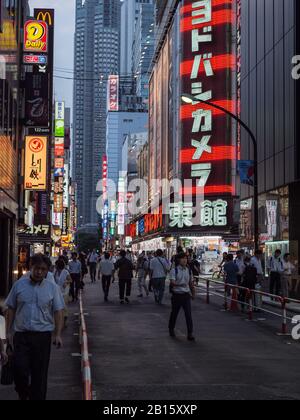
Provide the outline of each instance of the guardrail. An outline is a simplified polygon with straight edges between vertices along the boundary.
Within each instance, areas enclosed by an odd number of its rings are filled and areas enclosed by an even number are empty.
[[[79,324],[80,328],[79,334],[79,338],[81,346],[81,369],[82,373],[83,395],[83,399],[86,401],[90,401],[93,399],[92,390],[92,382],[91,369],[89,357],[88,340],[86,325],[83,307],[82,297],[82,293],[80,291],[79,302],[80,311],[79,316]]]
[[[249,321],[253,321],[253,314],[256,309],[276,316],[282,319],[281,329],[280,334],[284,335],[288,335],[288,320],[292,321],[292,318],[288,318],[288,312],[287,303],[295,303],[300,305],[300,301],[295,299],[285,298],[280,296],[267,293],[259,290],[255,290],[236,285],[230,284],[223,281],[199,277],[199,281],[203,282],[206,286],[206,303],[210,304],[211,295],[222,297],[224,296],[224,309],[227,310],[229,309],[233,311],[238,310],[238,303],[248,308],[248,315]],[[281,314],[266,309],[261,306],[257,306],[256,302],[258,296],[263,297],[267,297],[281,304]],[[221,285],[224,290],[224,294],[215,293],[211,291],[211,283]],[[238,300],[238,292],[243,292],[244,301]],[[231,296],[230,290],[232,290],[232,294]]]

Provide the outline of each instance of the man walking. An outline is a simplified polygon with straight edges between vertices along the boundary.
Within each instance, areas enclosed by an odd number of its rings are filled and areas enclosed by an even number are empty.
[[[159,250],[157,250],[155,258],[152,259],[150,263],[150,267],[151,284],[154,291],[155,301],[157,304],[161,304],[164,296],[166,277],[171,268],[169,263],[163,256],[163,252],[160,248]]]
[[[143,297],[143,289],[147,297],[148,295],[149,297],[149,292],[146,283],[146,278],[148,270],[148,261],[146,257],[145,251],[143,251],[141,255],[139,257],[137,263],[137,271],[138,285],[139,293],[138,297],[141,298]]]
[[[90,272],[91,282],[94,283],[96,282],[96,275],[97,265],[99,258],[98,254],[96,251],[96,249],[92,249],[94,250],[89,254],[88,259],[88,263],[90,270]]]
[[[119,283],[120,303],[123,304],[126,300],[126,303],[130,303],[129,298],[131,296],[131,292],[133,272],[133,268],[134,268],[132,263],[126,256],[126,251],[122,250],[120,253],[120,259],[116,262],[115,267],[116,270],[118,270]],[[124,302],[125,291],[125,287],[126,289],[126,297]]]
[[[193,285],[192,278],[190,270],[188,266],[188,259],[186,254],[182,253],[177,256],[178,265],[171,270],[170,278],[171,282],[170,285],[172,293],[172,310],[169,323],[169,330],[170,336],[174,338],[176,337],[175,332],[176,321],[181,308],[184,310],[186,321],[188,334],[187,337],[189,341],[195,341],[193,334],[193,324],[191,308],[191,300],[195,295],[195,290]]]
[[[46,279],[51,262],[47,257],[41,254],[37,254],[31,258],[31,277],[24,276],[18,281],[14,285],[5,303],[8,308],[7,315],[7,326],[8,342],[10,342],[10,334],[13,324],[15,333],[13,342],[14,346],[13,364],[14,368],[14,380],[17,392],[20,400],[46,400],[48,369],[50,359],[52,334],[54,331],[54,343],[59,349],[62,345],[61,333],[63,326],[64,301],[59,287]]]
[[[77,258],[78,258],[77,252],[73,252],[72,255],[72,259],[69,263],[69,270],[72,280],[72,282],[70,292],[72,299],[73,302],[78,301],[78,296],[81,285],[82,271],[82,266],[80,262]]]
[[[268,268],[267,266],[270,276],[270,294],[274,294],[274,290],[275,291],[275,295],[280,295],[281,291],[281,278],[283,274],[284,270],[283,261],[281,258],[281,250],[276,250],[274,256],[271,256],[268,262]]]
[[[102,259],[100,263],[98,278],[99,276],[99,279],[101,274],[102,278],[102,285],[104,296],[104,301],[108,303],[108,298],[110,286],[111,284],[111,280],[114,274],[115,269],[114,264],[110,258],[110,254],[107,252],[105,252],[103,261]]]

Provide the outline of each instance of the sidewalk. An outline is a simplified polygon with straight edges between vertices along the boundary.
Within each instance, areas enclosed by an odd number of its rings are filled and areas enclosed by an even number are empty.
[[[49,370],[48,391],[47,400],[82,400],[81,371],[81,359],[76,357],[72,357],[71,353],[79,353],[80,351],[78,336],[74,336],[74,334],[78,333],[78,317],[73,314],[78,312],[78,305],[69,305],[69,325],[63,334],[63,348],[58,350],[53,346]],[[0,385],[0,400],[17,400],[18,398],[13,386],[11,387],[4,387]]]

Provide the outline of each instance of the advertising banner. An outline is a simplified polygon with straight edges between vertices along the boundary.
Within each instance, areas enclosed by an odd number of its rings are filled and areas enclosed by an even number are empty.
[[[108,106],[108,111],[118,111],[119,109],[119,76],[117,75],[110,75],[108,79],[108,86],[107,90],[108,94],[108,98],[107,102]]]
[[[48,26],[46,22],[33,20],[30,20],[25,23],[24,28],[24,52],[43,53],[47,53],[48,49]]]
[[[34,66],[32,69],[32,72],[26,72],[25,77],[25,125],[28,127],[49,127],[50,121],[50,108],[49,73],[47,72],[40,72],[38,67]]]
[[[26,190],[39,191],[45,191],[47,188],[47,137],[39,137],[27,136],[25,140],[25,166],[24,183],[24,187]]]

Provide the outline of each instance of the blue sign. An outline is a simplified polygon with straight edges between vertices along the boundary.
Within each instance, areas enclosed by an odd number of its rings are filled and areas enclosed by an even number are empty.
[[[238,162],[238,169],[241,183],[247,185],[254,186],[254,161],[250,160],[243,160]]]

